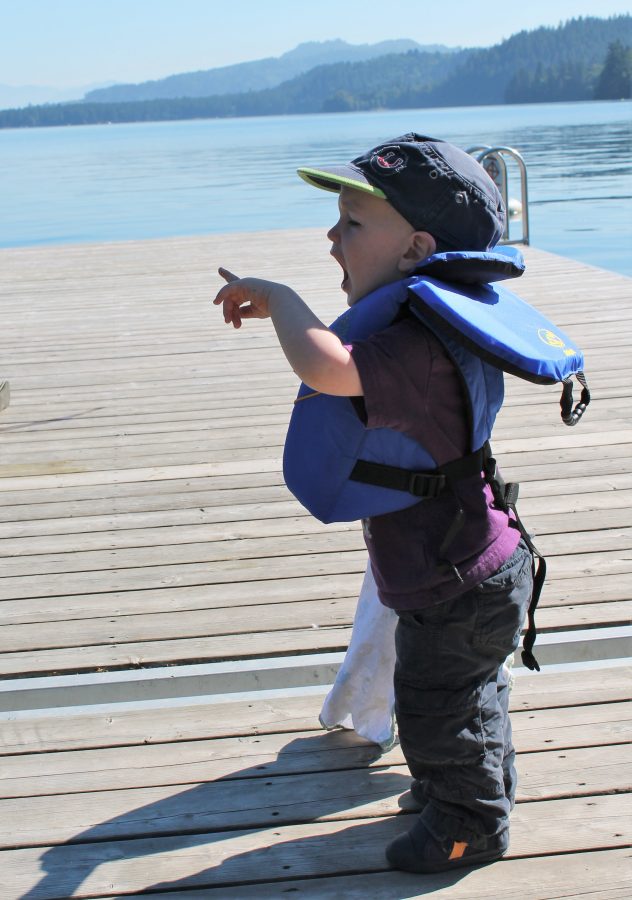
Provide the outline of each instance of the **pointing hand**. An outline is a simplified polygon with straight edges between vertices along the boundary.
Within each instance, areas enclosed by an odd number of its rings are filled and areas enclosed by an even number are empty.
[[[225,322],[239,329],[243,319],[252,318],[266,318],[270,316],[269,305],[269,299],[274,288],[278,287],[275,283],[256,278],[240,278],[221,266],[218,270],[220,275],[227,283],[218,293],[213,301],[214,305],[222,305]]]

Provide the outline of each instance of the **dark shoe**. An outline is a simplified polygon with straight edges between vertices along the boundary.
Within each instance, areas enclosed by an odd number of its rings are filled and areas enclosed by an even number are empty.
[[[509,832],[507,828],[499,834],[485,837],[480,837],[471,842],[460,842],[452,839],[440,840],[434,837],[420,819],[411,830],[399,836],[386,847],[387,860],[393,868],[416,873],[430,873],[444,871],[454,868],[490,862],[498,859],[504,855],[509,845]]]

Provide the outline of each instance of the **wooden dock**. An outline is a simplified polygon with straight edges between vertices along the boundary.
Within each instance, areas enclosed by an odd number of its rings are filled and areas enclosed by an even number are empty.
[[[13,697],[0,714],[0,879],[2,900],[85,897],[248,898],[409,898],[429,895],[454,900],[580,898],[611,900],[632,896],[629,811],[630,668],[607,658],[623,645],[632,607],[632,375],[627,364],[632,348],[632,280],[526,248],[528,267],[519,291],[584,346],[593,403],[578,429],[565,429],[558,416],[558,391],[507,378],[508,400],[495,429],[494,448],[506,476],[521,481],[521,512],[550,565],[537,625],[546,640],[577,638],[578,659],[593,659],[594,666],[517,677],[512,702],[521,781],[509,855],[500,863],[455,874],[418,878],[388,871],[382,846],[409,824],[406,770],[398,748],[384,755],[349,732],[322,733],[317,721],[323,686],[259,692],[248,698],[200,696],[99,703],[99,679],[171,667],[175,681],[184,668],[224,662],[241,665],[345,650],[366,558],[357,525],[322,526],[304,513],[282,485],[280,460],[288,412],[296,387],[268,323],[249,323],[240,333],[227,328],[210,301],[220,284],[216,267],[288,281],[328,321],[340,310],[339,274],[320,230],[0,251],[0,382],[10,381],[11,399],[0,418],[0,701]],[[62,687],[82,677],[96,685],[90,705],[19,709],[12,686],[45,685],[54,675]]]

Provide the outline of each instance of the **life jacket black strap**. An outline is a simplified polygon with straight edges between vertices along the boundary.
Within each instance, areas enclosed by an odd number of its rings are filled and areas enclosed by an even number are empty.
[[[448,488],[450,482],[478,474],[484,470],[486,446],[474,452],[430,471],[416,471],[364,460],[358,460],[349,476],[351,480],[371,484],[375,486],[404,491],[422,499],[436,499]]]
[[[363,460],[357,460],[350,476],[351,480],[407,492],[421,499],[435,499],[449,490],[456,498],[455,483],[462,479],[483,472],[492,490],[496,505],[506,511],[511,511],[515,519],[515,524],[532,555],[533,591],[528,611],[527,630],[523,641],[522,660],[524,665],[531,670],[539,671],[540,667],[533,653],[533,649],[537,635],[535,615],[546,575],[546,560],[535,546],[517,512],[519,486],[516,482],[505,483],[499,472],[490,445],[488,441],[481,449],[428,472],[410,470]],[[440,565],[448,568],[458,580],[462,580],[457,568],[447,558],[447,550],[465,523],[465,514],[459,503],[455,517],[442,542],[439,553]]]
[[[590,393],[584,373],[580,371],[575,374],[576,379],[582,387],[581,395],[579,401],[573,410],[573,392],[572,377],[567,378],[563,382],[562,394],[560,399],[561,417],[565,424],[572,427],[578,423],[590,402]]]
[[[376,486],[407,492],[419,498],[433,499],[439,496],[445,487],[446,480],[445,476],[434,471],[430,472],[408,470],[393,466],[358,459],[350,475],[350,480],[366,483]]]
[[[496,505],[505,510],[511,510],[515,518],[515,523],[532,556],[533,590],[527,614],[527,629],[523,642],[523,649],[521,653],[522,662],[530,670],[540,671],[540,667],[533,653],[533,649],[537,636],[537,631],[535,623],[535,615],[546,576],[546,560],[535,546],[517,511],[517,505],[519,490],[519,485],[514,482],[505,483],[497,468],[496,460],[490,454],[486,459],[485,472],[486,478],[492,489]],[[538,558],[537,567],[535,562]]]
[[[449,572],[461,583],[462,579],[458,569],[448,558],[448,549],[465,524],[465,513],[460,504],[454,484],[461,479],[480,474],[484,471],[485,461],[490,452],[488,443],[477,451],[443,465],[429,472],[409,470],[401,468],[363,460],[357,460],[349,479],[378,486],[407,492],[420,499],[435,499],[447,492],[453,494],[457,507],[455,515],[439,549],[439,566]]]

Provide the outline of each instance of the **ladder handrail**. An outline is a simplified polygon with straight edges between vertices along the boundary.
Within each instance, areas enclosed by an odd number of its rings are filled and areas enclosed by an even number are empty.
[[[511,147],[500,145],[493,147],[489,145],[475,145],[468,149],[468,153],[474,156],[482,166],[487,158],[493,158],[500,162],[503,169],[503,178],[500,187],[505,205],[508,211],[509,196],[507,196],[506,163],[505,156],[510,158],[517,163],[519,169],[521,185],[522,225],[522,236],[520,240],[509,240],[509,218],[508,214],[503,243],[512,244],[520,243],[529,244],[529,219],[527,173],[526,165],[522,156],[517,150]]]

